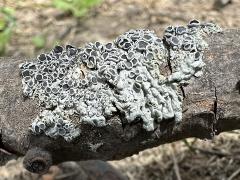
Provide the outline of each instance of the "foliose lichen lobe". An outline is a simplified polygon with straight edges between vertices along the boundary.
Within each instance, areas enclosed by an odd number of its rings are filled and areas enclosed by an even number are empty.
[[[22,77],[23,93],[26,97],[36,98],[39,100],[42,110],[33,122],[30,129],[35,134],[45,134],[53,138],[62,137],[69,142],[80,135],[80,131],[79,124],[86,123],[99,127],[105,126],[108,123],[106,119],[111,117],[115,112],[119,111],[123,114],[128,123],[141,119],[143,123],[143,128],[149,131],[153,131],[156,123],[166,120],[173,119],[178,122],[182,120],[182,102],[183,98],[179,90],[179,85],[186,82],[192,78],[201,77],[204,64],[203,59],[203,51],[207,48],[207,44],[203,39],[204,34],[208,33],[221,32],[220,28],[213,24],[209,23],[203,23],[193,20],[186,26],[168,27],[165,31],[163,39],[157,37],[157,35],[152,31],[142,29],[136,30],[131,30],[119,36],[111,43],[103,44],[99,42],[91,43],[82,48],[77,48],[68,44],[65,48],[57,46],[49,53],[39,55],[35,61],[23,63],[20,67]],[[170,62],[172,73],[168,75],[160,70]],[[79,123],[74,123],[69,119],[73,115],[79,117]]]

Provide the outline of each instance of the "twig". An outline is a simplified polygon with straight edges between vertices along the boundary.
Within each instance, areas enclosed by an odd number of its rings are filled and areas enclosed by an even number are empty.
[[[235,131],[230,131],[225,133],[232,134],[236,134],[240,135],[240,131],[238,130],[233,130]]]
[[[0,153],[3,153],[10,156],[13,155],[13,154],[1,148],[0,149]]]
[[[173,152],[171,153],[174,165],[174,171],[177,178],[177,180],[182,180],[179,169],[177,160],[176,159],[175,153]]]
[[[227,180],[232,180],[240,174],[240,168],[236,170]]]
[[[204,149],[197,147],[191,147],[194,149],[206,154],[220,156],[218,157],[229,156],[231,155],[228,153],[226,153],[218,151]]]
[[[184,139],[181,141],[183,141],[185,145],[189,148],[189,150],[195,153],[196,153],[196,149],[191,145],[193,144],[191,144],[186,140],[188,139]]]

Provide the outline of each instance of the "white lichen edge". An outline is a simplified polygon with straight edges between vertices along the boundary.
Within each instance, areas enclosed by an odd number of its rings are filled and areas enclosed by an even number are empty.
[[[37,60],[31,62],[27,62],[20,65],[23,87],[23,92],[25,96],[35,98],[39,100],[42,111],[33,122],[30,128],[32,132],[37,135],[43,133],[52,138],[62,137],[69,142],[80,136],[80,124],[85,122],[94,126],[101,127],[107,124],[106,119],[112,116],[117,110],[124,114],[126,120],[130,123],[138,119],[142,120],[144,129],[148,131],[153,131],[156,123],[166,120],[173,119],[177,122],[182,121],[182,104],[183,98],[179,90],[180,85],[187,82],[192,78],[200,77],[203,73],[202,70],[204,66],[203,57],[203,51],[207,48],[207,44],[203,38],[204,34],[220,32],[220,28],[211,23],[202,24],[193,19],[187,26],[169,27],[166,29],[163,40],[157,37],[153,31],[145,30],[131,30],[118,37],[113,43],[103,44],[97,42],[88,44],[83,48],[78,48],[68,45],[64,48],[57,46],[48,54],[42,54],[38,56]],[[164,66],[167,66],[170,62],[172,73],[168,76],[159,70]],[[71,114],[79,118],[79,123],[73,123],[70,119]]]

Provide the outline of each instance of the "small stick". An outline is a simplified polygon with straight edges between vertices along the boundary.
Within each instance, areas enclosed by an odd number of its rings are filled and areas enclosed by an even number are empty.
[[[227,180],[232,180],[237,176],[240,174],[240,168],[236,170]]]
[[[175,154],[173,151],[172,153],[171,153],[174,165],[174,171],[177,178],[177,180],[182,180],[179,169]]]

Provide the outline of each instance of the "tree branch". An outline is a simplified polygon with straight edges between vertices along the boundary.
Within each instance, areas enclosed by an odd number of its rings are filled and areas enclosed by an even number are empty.
[[[37,136],[31,134],[28,128],[32,121],[39,113],[39,109],[38,102],[31,99],[24,99],[22,95],[22,84],[18,65],[25,60],[21,58],[17,59],[9,58],[0,59],[0,128],[1,132],[0,147],[1,148],[18,156],[25,155],[29,149],[38,148],[43,149],[51,154],[53,164],[72,160],[76,161],[93,159],[110,160],[122,159],[145,149],[176,141],[182,139],[192,137],[203,138],[212,138],[215,134],[236,129],[240,129],[240,65],[240,30],[225,30],[223,34],[216,34],[206,38],[210,49],[206,51],[204,61],[206,65],[204,68],[204,75],[197,79],[191,81],[189,85],[182,88],[186,96],[183,105],[184,112],[183,117],[183,121],[176,125],[173,121],[162,122],[154,132],[146,132],[142,127],[141,121],[123,126],[122,126],[120,113],[108,120],[108,125],[104,127],[94,127],[90,125],[81,124],[81,137],[73,143],[69,143],[60,138],[55,140],[43,135]]]

